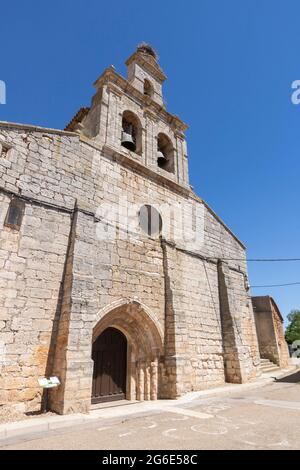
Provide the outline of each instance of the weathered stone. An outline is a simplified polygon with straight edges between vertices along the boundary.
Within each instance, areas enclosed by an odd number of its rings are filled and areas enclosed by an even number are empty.
[[[278,307],[272,297],[266,296],[258,296],[256,297],[252,297],[252,302],[253,306],[259,346],[260,357],[264,359],[268,359],[283,368],[288,366],[289,358],[289,353],[287,344],[285,338],[283,324],[283,319]]]
[[[60,413],[87,412],[90,406],[93,374],[92,345],[109,326],[118,329],[125,335],[127,343],[127,363],[125,395],[129,399],[175,398],[187,392],[222,384],[227,380],[238,382],[250,380],[257,373],[258,349],[251,304],[246,287],[247,270],[244,246],[204,202],[195,195],[189,185],[187,151],[184,133],[187,127],[179,118],[168,113],[163,105],[162,86],[165,77],[154,55],[140,48],[128,61],[128,80],[123,79],[110,67],[96,82],[96,93],[90,109],[81,110],[64,132],[0,122],[1,133],[14,146],[14,152],[7,154],[7,165],[1,166],[0,255],[2,262],[0,281],[0,332],[1,402],[16,405],[24,401],[27,410],[37,410],[41,407],[42,391],[36,383],[39,377],[57,375],[62,384],[49,392],[48,406]],[[3,224],[11,199],[5,190],[25,199],[25,213],[18,231]],[[124,127],[134,128],[135,152],[121,146]],[[146,225],[140,219],[145,205],[153,206],[150,212],[158,221],[156,233],[148,219]],[[223,258],[231,259],[226,266],[217,262]],[[160,213],[162,220],[161,235],[158,216],[154,208]],[[165,158],[158,160],[158,145]]]

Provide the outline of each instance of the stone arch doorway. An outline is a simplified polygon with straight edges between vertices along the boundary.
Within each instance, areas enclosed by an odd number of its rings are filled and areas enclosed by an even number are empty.
[[[99,336],[108,329],[114,329],[119,331],[125,336],[127,343],[126,366],[126,383],[125,398],[129,400],[155,400],[159,398],[160,388],[160,364],[163,352],[163,345],[162,332],[158,321],[148,309],[137,301],[126,302],[120,301],[108,307],[107,307],[98,314],[98,321],[93,330],[93,343],[95,344]]]
[[[92,404],[101,402],[125,399],[126,395],[126,375],[127,353],[127,341],[125,335],[120,331],[114,328],[106,328],[97,338],[93,344],[92,353],[92,357],[94,364],[93,372],[92,395]]]

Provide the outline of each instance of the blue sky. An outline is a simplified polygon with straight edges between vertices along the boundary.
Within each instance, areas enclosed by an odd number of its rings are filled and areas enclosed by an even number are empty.
[[[291,103],[291,83],[300,78],[300,61],[298,47],[300,40],[300,4],[298,0],[198,0],[182,2],[152,0],[148,2],[115,0],[110,2],[95,0],[54,0],[50,2],[13,0],[15,2],[2,2],[0,38],[1,49],[0,78],[7,84],[7,105],[0,105],[0,120],[29,123],[62,129],[81,105],[89,105],[93,93],[92,82],[112,63],[120,73],[125,74],[124,61],[142,40],[151,43],[159,53],[161,66],[169,77],[164,89],[168,110],[180,116],[190,127],[187,133],[190,163],[190,179],[195,189],[224,220],[247,246],[249,258],[261,258],[300,257],[299,177],[300,171],[300,105],[296,106]],[[300,263],[249,263],[251,285],[286,283],[300,281]],[[300,286],[252,290],[255,295],[272,294],[285,316],[292,308],[300,308]]]

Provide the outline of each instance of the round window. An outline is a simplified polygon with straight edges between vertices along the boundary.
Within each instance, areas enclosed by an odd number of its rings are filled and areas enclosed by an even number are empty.
[[[162,229],[162,219],[160,213],[153,207],[149,205],[145,205],[140,208],[139,214],[139,223],[142,230],[149,236],[153,237],[157,236],[161,233]]]

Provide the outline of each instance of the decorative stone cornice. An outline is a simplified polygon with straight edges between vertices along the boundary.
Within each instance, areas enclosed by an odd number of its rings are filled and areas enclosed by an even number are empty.
[[[191,192],[190,188],[182,185],[170,178],[150,168],[145,166],[143,163],[132,157],[131,157],[129,152],[123,152],[116,148],[110,145],[105,144],[102,148],[103,153],[111,157],[122,165],[129,168],[134,169],[138,171],[149,178],[155,181],[164,186],[166,186],[180,193],[185,196],[189,196]]]
[[[109,87],[109,88],[115,85],[114,92],[116,92],[115,88],[119,87],[122,92],[128,95],[132,98],[138,101],[143,107],[147,107],[150,110],[161,119],[166,122],[176,130],[184,133],[189,127],[177,116],[170,113],[161,105],[157,103],[148,96],[145,95],[132,85],[123,77],[116,72],[113,65],[105,70],[101,76],[95,81],[94,86],[99,90],[105,85]]]
[[[113,93],[119,97],[120,99],[121,97],[122,99],[123,93],[115,84],[111,83],[107,83],[107,89],[108,91]]]
[[[143,53],[139,51],[135,51],[129,58],[125,63],[128,67],[132,62],[135,62],[139,64],[161,82],[165,81],[167,77],[163,71],[158,64],[154,57],[153,57],[148,54]]]

